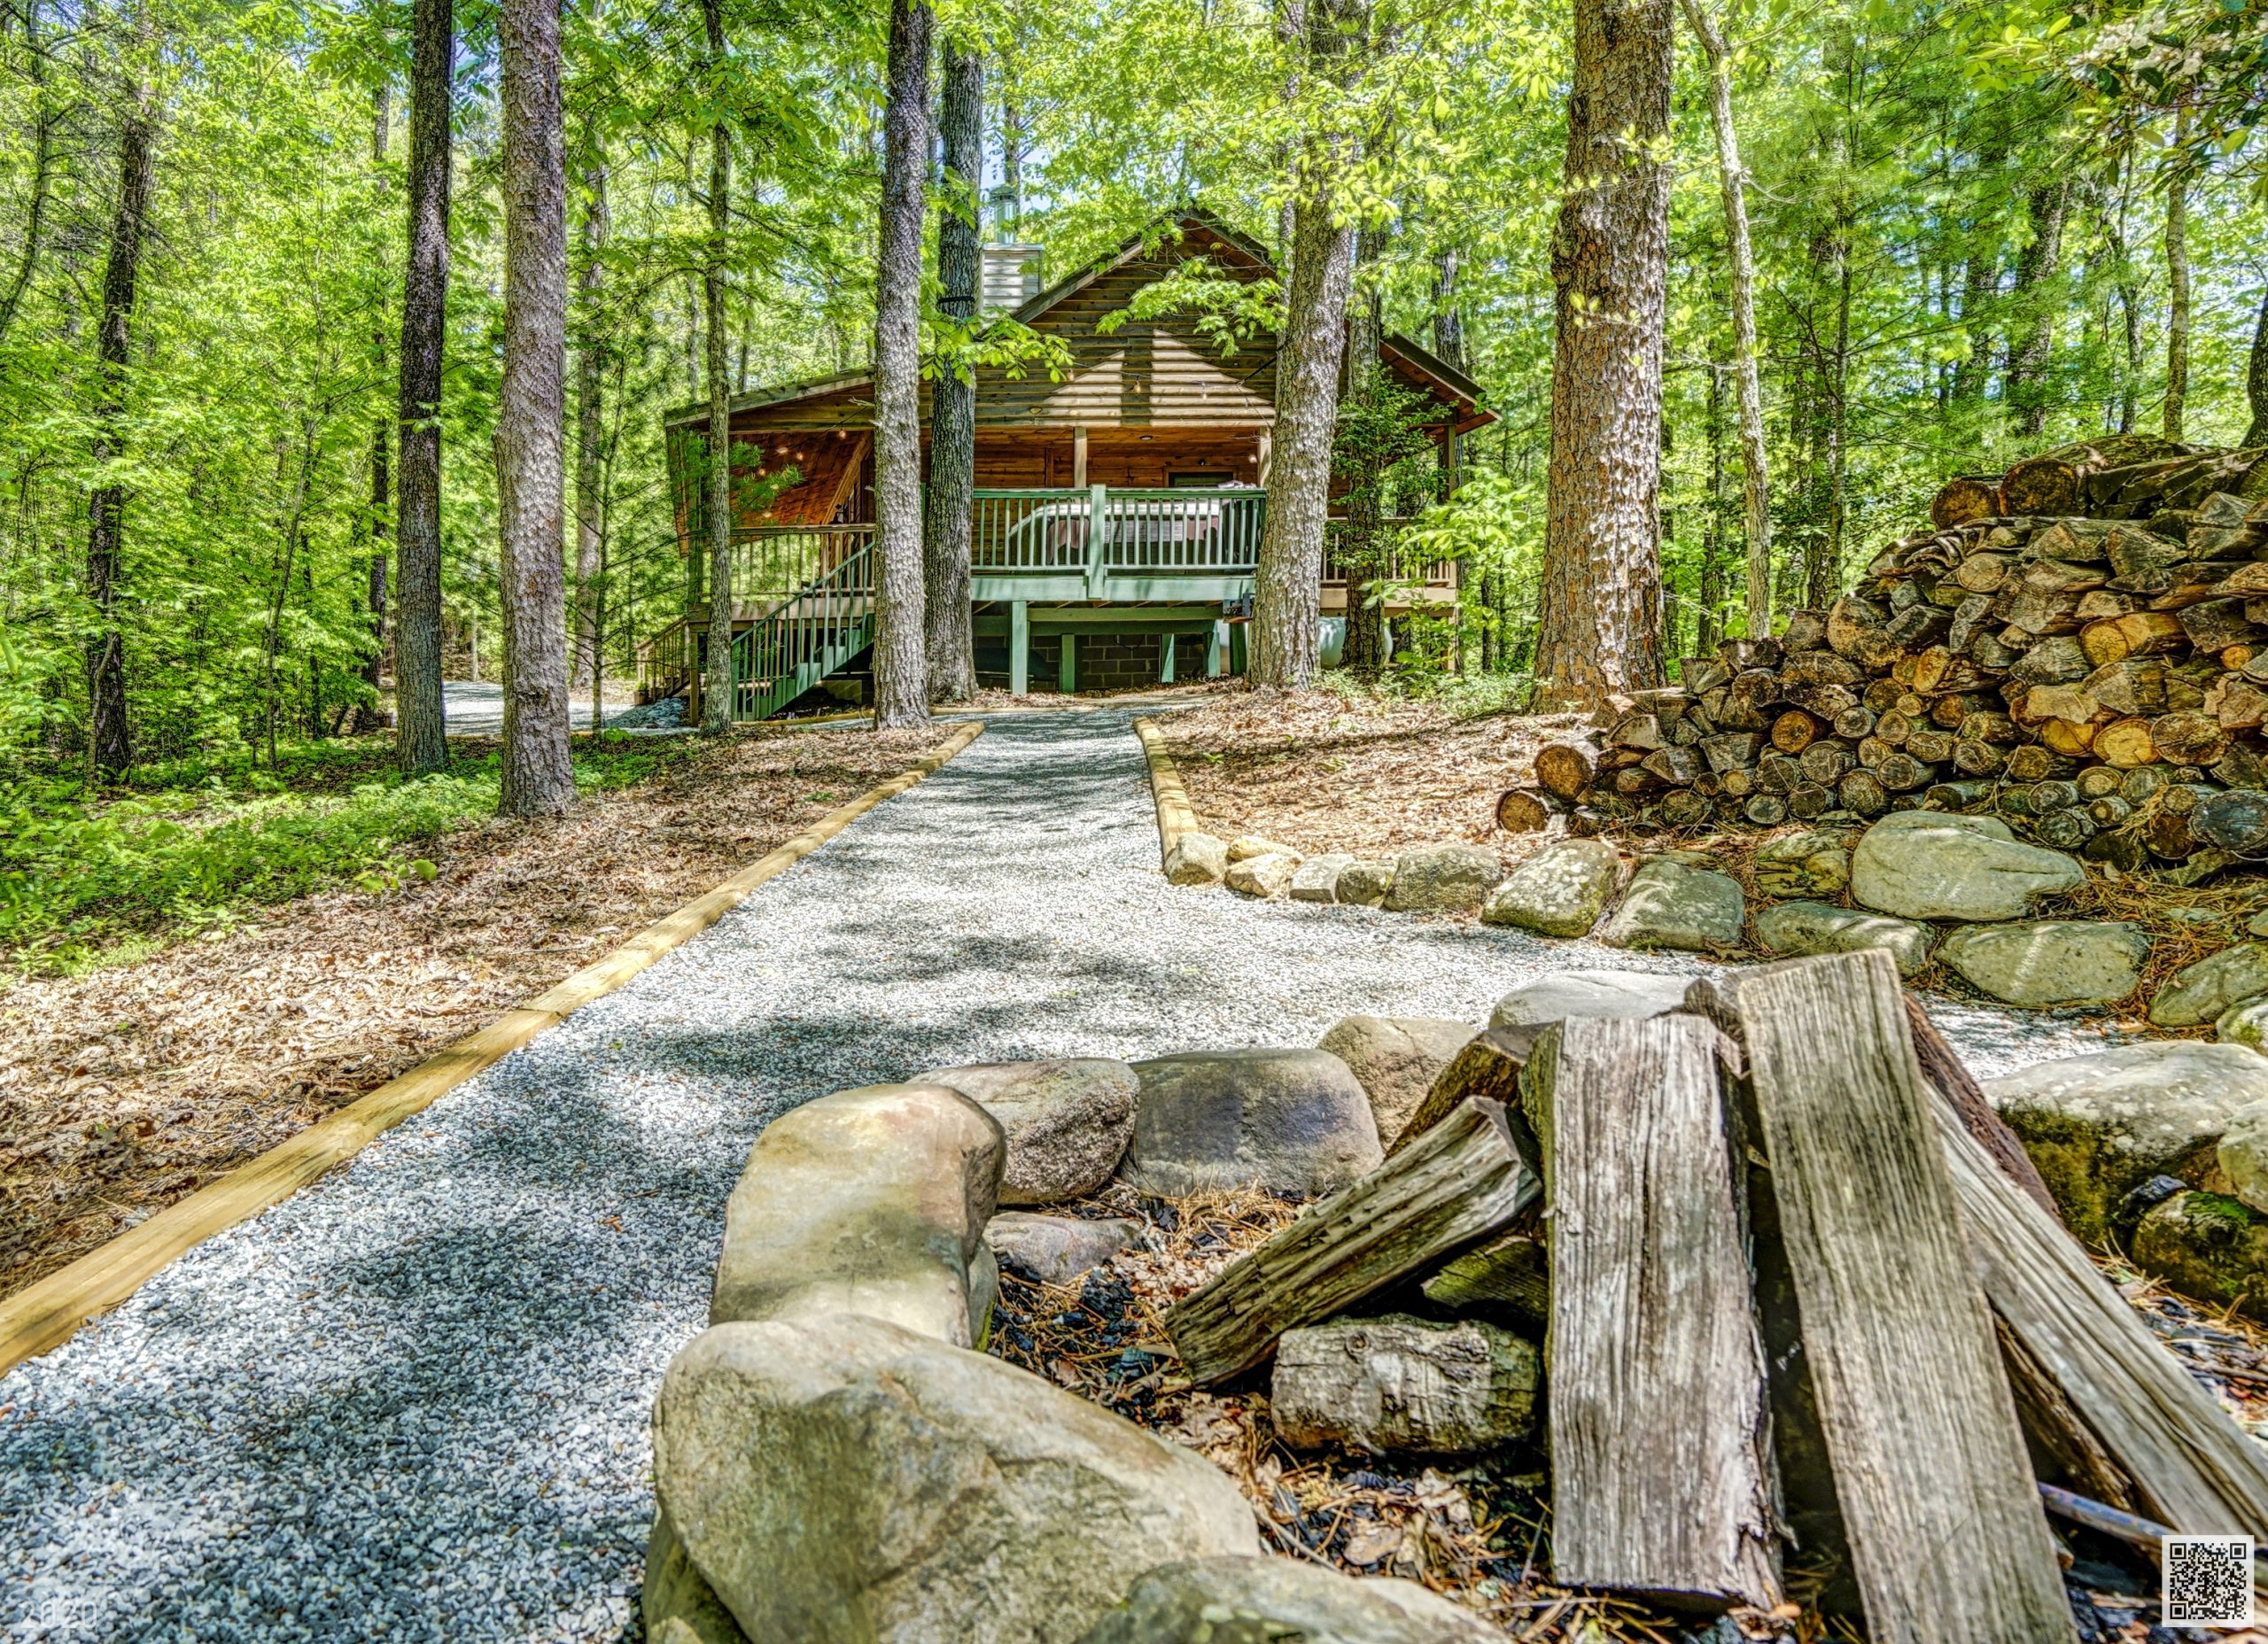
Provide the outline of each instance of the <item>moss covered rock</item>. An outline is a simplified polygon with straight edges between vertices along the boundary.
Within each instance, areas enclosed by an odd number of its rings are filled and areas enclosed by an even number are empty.
[[[2176,1291],[2201,1301],[2224,1307],[2233,1305],[2252,1317],[2268,1317],[2268,1219],[2234,1198],[2194,1189],[2174,1195],[2150,1210],[2139,1223],[2131,1244],[2135,1264]]]

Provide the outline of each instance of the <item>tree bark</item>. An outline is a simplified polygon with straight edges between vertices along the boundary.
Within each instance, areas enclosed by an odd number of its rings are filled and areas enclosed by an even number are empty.
[[[1345,640],[1342,660],[1349,672],[1359,678],[1376,679],[1387,663],[1386,613],[1373,599],[1371,584],[1386,573],[1383,500],[1384,469],[1375,452],[1342,453],[1340,465],[1348,485],[1344,498],[1346,517],[1340,543],[1340,555],[1345,578]],[[1349,297],[1344,376],[1348,402],[1375,416],[1374,403],[1386,389],[1379,357],[1382,327],[1381,304],[1376,288],[1368,286]],[[1365,228],[1356,237],[1355,272],[1376,264],[1385,244],[1384,231]]]
[[[975,440],[975,388],[973,366],[940,369],[933,379],[930,461],[925,529],[924,577],[928,695],[931,702],[965,701],[975,692],[970,593],[971,516]],[[966,329],[976,317],[979,270],[984,65],[982,51],[950,40],[944,45],[941,119],[944,168],[938,218],[939,307],[947,319]]]
[[[505,222],[504,348],[495,443],[501,532],[500,588],[504,633],[503,755],[500,811],[529,817],[563,815],[575,796],[570,758],[564,570],[563,385],[567,283],[564,159],[561,111],[559,0],[507,0],[499,12]]]
[[[709,618],[703,696],[702,731],[711,735],[726,731],[734,721],[732,550],[734,524],[731,482],[729,337],[725,279],[731,166],[730,132],[724,116],[717,113],[711,127],[711,160],[708,195],[708,235],[703,252],[703,297],[707,405],[704,518],[707,529]],[[710,97],[718,99],[724,52],[720,0],[702,0]]]
[[[119,184],[103,283],[92,454],[97,471],[120,456],[126,383],[152,163],[152,94],[138,62],[133,69],[119,135]],[[89,752],[93,770],[103,777],[122,775],[131,758],[121,626],[118,613],[122,577],[122,538],[125,485],[115,479],[105,479],[91,492],[86,570],[87,595],[97,616],[86,645],[86,664],[89,702]]]
[[[1344,135],[1320,133],[1309,135],[1295,164],[1292,205],[1292,253],[1284,328],[1277,358],[1277,394],[1264,525],[1256,570],[1250,669],[1253,684],[1297,689],[1310,686],[1319,663],[1320,596],[1327,500],[1355,237],[1352,224],[1334,224],[1339,172],[1346,160]],[[1345,82],[1360,67],[1347,61],[1348,23],[1363,20],[1365,0],[1309,0],[1305,51],[1310,67]]]
[[[928,714],[919,411],[919,327],[925,168],[928,145],[928,67],[933,17],[923,0],[893,0],[889,44],[884,173],[879,225],[874,353],[874,448],[877,527],[875,547],[874,724],[877,730],[924,723]]]
[[[2192,325],[2191,275],[2186,230],[2187,209],[2187,178],[2185,145],[2189,134],[2190,114],[2186,105],[2176,115],[2176,152],[2168,180],[2164,224],[2164,245],[2169,283],[2166,383],[2163,410],[2163,433],[2167,439],[2179,441],[2183,437],[2189,374],[2189,346]]]
[[[447,764],[442,685],[442,620],[440,540],[441,449],[439,417],[444,351],[451,176],[450,111],[454,69],[453,0],[414,0],[407,248],[400,360],[395,652],[398,761],[407,775],[440,771]]]
[[[2044,430],[2053,390],[2046,378],[2053,350],[2058,297],[2053,288],[2060,268],[2062,240],[2070,189],[2068,176],[2031,187],[2028,198],[2033,239],[2018,255],[2016,278],[2019,333],[2013,342],[2006,376],[2006,399],[2019,434],[2034,438]]]
[[[2264,287],[2255,332],[2249,350],[2247,376],[2247,395],[2250,419],[2248,430],[2241,443],[2245,449],[2268,446],[2268,287]]]
[[[602,700],[602,602],[604,376],[607,350],[604,340],[605,250],[611,231],[607,193],[609,177],[601,134],[594,121],[586,136],[593,148],[583,174],[586,199],[581,229],[585,260],[580,273],[581,324],[577,355],[577,429],[574,684],[593,688],[593,733],[600,729],[599,707]]]
[[[1673,60],[1671,0],[1577,0],[1565,198],[1551,251],[1557,299],[1547,531],[1535,664],[1539,710],[1596,710],[1610,693],[1661,685],[1658,490],[1661,432],[1661,383],[1670,166],[1654,151],[1667,137]]]
[[[1437,257],[1433,313],[1432,318],[1434,352],[1443,361],[1461,370],[1465,368],[1463,318],[1458,301],[1459,252],[1453,247],[1441,251]]]
[[[44,222],[57,167],[57,136],[67,111],[49,95],[48,58],[35,36],[40,0],[27,0],[22,9],[26,74],[35,94],[31,140],[33,155],[21,251],[5,296],[0,298],[0,342],[7,337],[39,263],[44,243]]]
[[[1747,554],[1745,601],[1748,635],[1758,638],[1770,634],[1771,527],[1767,447],[1762,415],[1755,306],[1756,271],[1745,204],[1745,173],[1732,111],[1729,58],[1725,41],[1701,0],[1683,0],[1685,13],[1704,51],[1710,74],[1712,119],[1719,161],[1721,204],[1726,224],[1734,339],[1737,421],[1744,479],[1744,517]]]

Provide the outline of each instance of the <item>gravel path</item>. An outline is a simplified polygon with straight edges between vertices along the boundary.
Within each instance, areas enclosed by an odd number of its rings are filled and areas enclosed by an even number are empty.
[[[501,685],[483,681],[445,681],[443,686],[445,724],[447,735],[501,736],[502,726],[503,698]],[[591,718],[588,688],[582,687],[571,691],[569,706],[571,729],[587,730]],[[627,697],[609,697],[602,705],[610,722],[617,714],[628,712],[633,704]]]
[[[803,1099],[943,1063],[1064,1053],[1151,1054],[1202,1046],[1309,1043],[1333,1017],[1356,1011],[1479,1016],[1517,981],[1578,965],[1697,971],[1699,966],[1360,910],[1254,903],[1164,885],[1141,754],[1122,711],[1005,716],[943,772],[874,812],[696,940],[365,1151],[351,1167],[183,1259],[102,1325],[0,1381],[0,1639],[604,1640],[630,1637],[649,1501],[647,1414],[664,1362],[702,1325],[725,1198],[761,1126]],[[2078,1048],[2066,1026],[1961,1010],[1946,1023],[1985,1072]]]

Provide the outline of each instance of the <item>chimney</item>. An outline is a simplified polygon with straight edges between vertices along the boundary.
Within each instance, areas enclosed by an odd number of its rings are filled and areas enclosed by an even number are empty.
[[[1040,247],[1025,244],[983,245],[982,249],[979,293],[979,309],[985,314],[1013,310],[1040,291]]]

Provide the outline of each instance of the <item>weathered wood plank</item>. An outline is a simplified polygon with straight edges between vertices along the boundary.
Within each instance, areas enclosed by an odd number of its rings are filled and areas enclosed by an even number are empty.
[[[1565,1586],[1634,1591],[1686,1604],[1775,1606],[1780,1593],[1764,1357],[1753,1311],[1719,1066],[1721,1035],[1698,1015],[1642,1020],[1572,1019],[1540,1037],[1524,1080],[1524,1104],[1544,1151],[1551,1282],[1546,1355],[1554,1490],[1553,1555],[1556,1578]]]
[[[1299,1218],[1165,1314],[1164,1323],[1192,1382],[1201,1384],[1224,1379],[1264,1360],[1284,1330],[1325,1318],[1409,1273],[1505,1229],[1541,1195],[1541,1182],[1522,1157],[1503,1106],[1475,1099],[1457,1106],[1442,1121],[1369,1175],[1312,1204]]]
[[[1975,1269],[1996,1313],[2133,1487],[2138,1508],[2187,1533],[2245,1533],[2268,1540],[2268,1470],[2257,1446],[2156,1338],[2062,1226],[2008,1181],[1950,1110],[1939,1105],[1943,1146]]]
[[[1939,1103],[1922,1080],[1891,956],[1871,951],[1776,964],[1738,977],[1728,989],[1740,1017],[1787,1254],[1797,1281],[1805,1342],[1871,1639],[1882,1644],[2038,1644],[2076,1636],[1984,1299],[1969,1264],[1942,1141]]]
[[[1485,1030],[1464,1046],[1439,1073],[1400,1132],[1386,1144],[1389,1158],[1430,1130],[1457,1105],[1471,1099],[1490,1100],[1510,1109],[1518,1105],[1520,1073],[1540,1030],[1533,1026]]]

